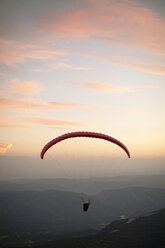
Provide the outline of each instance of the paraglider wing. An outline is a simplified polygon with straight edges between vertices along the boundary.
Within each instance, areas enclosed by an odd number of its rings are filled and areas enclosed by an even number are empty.
[[[66,139],[80,137],[96,138],[106,140],[115,144],[122,148],[126,153],[129,158],[130,158],[130,154],[126,146],[122,143],[116,139],[112,137],[101,133],[89,132],[79,131],[81,132],[75,132],[67,133],[56,138],[52,140],[44,146],[42,150],[40,156],[42,160],[44,157],[44,155],[48,149],[59,142],[60,142]]]

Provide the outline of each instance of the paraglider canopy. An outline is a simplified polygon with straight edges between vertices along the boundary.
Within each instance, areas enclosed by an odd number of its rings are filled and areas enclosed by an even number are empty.
[[[118,140],[112,137],[105,134],[93,132],[85,132],[79,131],[81,132],[75,132],[67,133],[63,135],[59,136],[56,138],[52,140],[44,146],[42,150],[40,155],[41,157],[41,159],[43,159],[46,152],[46,151],[54,145],[66,139],[80,137],[86,137],[91,138],[102,139],[113,143],[117,145],[123,149],[126,153],[129,158],[130,158],[130,154],[126,146]]]

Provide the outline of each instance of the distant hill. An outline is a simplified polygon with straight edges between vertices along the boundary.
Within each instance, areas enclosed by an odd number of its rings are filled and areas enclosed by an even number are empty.
[[[101,231],[94,235],[84,237],[68,239],[58,240],[50,242],[44,245],[45,248],[76,248],[94,248],[92,247],[99,248],[165,248],[165,209],[158,211],[149,213],[143,216],[129,218],[129,219],[115,221],[113,222]]]
[[[86,198],[91,199],[91,205],[88,212],[82,212],[82,194],[71,192],[57,191],[53,190],[45,191],[0,191],[0,244],[2,248],[5,244],[8,248],[11,243],[21,244],[35,244],[39,242],[43,242],[54,239],[72,236],[77,236],[96,233],[108,224],[117,219],[126,218],[131,218],[136,215],[140,215],[152,211],[158,210],[165,207],[165,190],[161,189],[156,189],[137,187],[129,187],[129,188],[114,190],[109,190],[103,191],[95,195],[86,195]]]
[[[83,192],[87,194],[96,194],[104,190],[109,189],[120,189],[128,187],[135,187],[160,188],[165,189],[165,175],[138,175],[134,176],[121,176],[115,177],[93,178],[78,179],[78,178],[73,179],[65,178],[43,179],[37,179],[6,181],[0,181],[0,191],[23,191],[27,190],[28,191],[33,190],[37,191],[50,190],[56,190],[69,191],[79,193]]]

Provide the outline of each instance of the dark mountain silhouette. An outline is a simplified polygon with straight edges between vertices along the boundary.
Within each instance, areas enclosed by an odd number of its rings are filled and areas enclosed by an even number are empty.
[[[165,207],[165,190],[161,189],[156,189],[136,187],[135,187],[116,190],[107,190],[95,195],[87,196],[85,197],[91,200],[91,205],[88,212],[84,213],[82,209],[82,194],[77,193],[51,190],[47,191],[1,191],[0,194],[0,245],[9,247],[11,244],[30,245],[58,238],[78,236],[89,234],[93,234],[108,224],[117,219],[126,218],[130,218],[136,215],[144,214],[150,211],[158,210]]]
[[[99,248],[161,248],[165,247],[165,209],[158,211],[149,213],[143,216],[129,218],[129,219],[114,221],[101,231],[94,235],[83,237],[67,239],[53,241],[43,245],[45,248],[49,248],[53,247],[58,248],[86,248],[84,247],[90,248],[94,248],[92,247]]]

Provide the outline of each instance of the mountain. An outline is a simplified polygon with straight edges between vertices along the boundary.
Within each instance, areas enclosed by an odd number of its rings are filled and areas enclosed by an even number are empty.
[[[85,237],[66,239],[52,241],[44,245],[43,247],[48,248],[53,248],[51,247],[60,248],[86,248],[84,247],[91,248],[150,248],[161,248],[165,247],[165,209],[156,212],[152,212],[142,216],[130,218],[129,219],[114,221],[101,231],[94,235]]]
[[[82,194],[72,192],[58,191],[52,190],[46,191],[1,191],[0,194],[0,243],[1,247],[10,247],[11,244],[30,245],[36,244],[59,238],[84,235],[93,234],[100,230],[108,224],[117,219],[126,218],[131,218],[136,215],[144,214],[150,211],[158,210],[165,207],[165,189],[155,189],[139,187],[129,187],[129,188],[114,190],[109,190],[103,191],[95,195],[83,195],[83,196],[91,200],[91,205],[87,213],[82,211]]]
[[[32,179],[7,181],[0,181],[0,191],[23,191],[27,190],[28,191],[33,190],[37,191],[50,190],[56,190],[69,191],[79,193],[83,192],[87,194],[96,194],[104,190],[111,189],[119,189],[129,187],[135,187],[160,188],[165,189],[165,175],[136,175],[132,176],[121,176],[115,177],[93,178],[86,178],[82,179],[74,178],[76,179],[66,178],[43,179]]]

